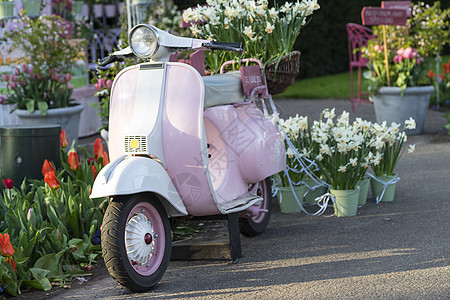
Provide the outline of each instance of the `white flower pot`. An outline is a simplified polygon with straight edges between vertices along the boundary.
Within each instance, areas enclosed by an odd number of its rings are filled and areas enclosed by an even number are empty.
[[[80,115],[85,106],[79,104],[78,105],[64,108],[49,109],[46,116],[43,116],[39,111],[35,111],[31,113],[26,110],[18,110],[20,109],[14,111],[24,125],[41,125],[56,124],[61,126],[66,132],[67,137],[70,144],[74,139],[78,141],[79,128],[80,124]]]
[[[406,130],[407,134],[413,135],[422,133],[424,126],[427,111],[431,94],[434,90],[434,86],[423,86],[419,87],[409,87],[405,89],[403,96],[401,96],[401,88],[397,87],[381,87],[373,98],[376,118],[377,122],[380,123],[386,121],[388,126],[393,122],[395,122],[403,125],[405,120],[408,120],[411,116],[416,122],[416,129],[412,130]]]

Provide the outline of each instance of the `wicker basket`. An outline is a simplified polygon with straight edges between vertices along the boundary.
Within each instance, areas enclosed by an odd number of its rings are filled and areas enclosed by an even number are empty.
[[[277,69],[275,69],[276,65],[276,62],[273,62],[267,65],[265,69],[265,73],[268,89],[271,95],[279,94],[285,91],[288,86],[292,85],[295,81],[296,76],[299,70],[300,51],[294,51],[284,56],[281,59]]]

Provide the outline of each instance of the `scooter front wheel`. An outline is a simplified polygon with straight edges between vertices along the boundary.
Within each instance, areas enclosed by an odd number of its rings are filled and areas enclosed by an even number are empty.
[[[144,291],[152,288],[161,280],[169,263],[171,252],[171,234],[169,220],[165,210],[161,203],[154,195],[147,193],[138,194],[115,197],[109,205],[104,215],[101,238],[102,250],[105,263],[110,274],[118,283],[134,292]]]
[[[258,213],[252,217],[246,218],[239,218],[240,232],[242,235],[250,237],[260,234],[264,232],[269,222],[271,213],[272,205],[271,182],[270,178],[266,178],[266,179],[256,184],[254,188],[256,193],[264,199],[256,205]]]

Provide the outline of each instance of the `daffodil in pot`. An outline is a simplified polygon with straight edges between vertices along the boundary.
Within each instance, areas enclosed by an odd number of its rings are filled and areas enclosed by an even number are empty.
[[[211,72],[218,73],[223,62],[241,58],[259,58],[265,65],[265,72],[268,83],[269,93],[274,94],[283,92],[288,86],[294,82],[295,77],[298,72],[300,52],[293,50],[294,43],[301,30],[307,23],[314,11],[320,8],[317,0],[289,1],[282,5],[277,4],[275,0],[270,7],[267,0],[247,1],[225,1],[207,0],[207,6],[199,6],[185,10],[183,14],[183,21],[192,24],[190,28],[193,35],[208,39],[224,42],[243,42],[245,47],[245,52],[240,55],[235,53],[219,52],[206,53],[205,60]]]
[[[321,118],[313,123],[311,131],[313,136],[313,140],[320,151],[316,158],[316,162],[320,169],[323,176],[329,185],[330,193],[333,200],[335,215],[339,217],[352,216],[356,216],[360,192],[357,184],[364,176],[369,165],[367,162],[367,157],[369,150],[365,143],[366,139],[364,131],[361,128],[361,124],[355,121],[352,125],[349,121],[349,114],[345,111],[337,118],[335,123],[333,119],[334,115],[334,110],[325,109],[321,114]]]
[[[385,122],[378,124],[373,124],[371,130],[371,137],[368,142],[370,150],[369,155],[369,162],[374,174],[371,179],[372,193],[377,203],[382,202],[392,202],[394,199],[396,184],[399,178],[394,171],[400,158],[404,151],[403,145],[407,140],[407,136],[404,130],[414,130],[416,125],[415,120],[411,118],[405,121],[401,130],[399,124],[394,122],[388,127]],[[411,153],[415,150],[415,145],[409,145],[408,152]]]
[[[21,13],[22,29],[8,32],[7,36],[11,41],[13,45],[12,49],[20,49],[23,53],[22,64],[9,75],[4,75],[3,79],[7,82],[7,97],[2,103],[15,105],[13,111],[20,119],[24,125],[42,124],[60,124],[70,140],[77,139],[80,116],[83,106],[77,103],[71,98],[73,87],[70,81],[72,77],[70,72],[76,62],[83,45],[82,43],[72,43],[61,23],[61,18],[54,15],[31,19]]]
[[[288,139],[285,139],[286,152],[286,169],[278,173],[279,181],[277,188],[280,193],[279,196],[281,213],[296,213],[302,211],[302,206],[304,203],[303,197],[307,192],[307,188],[302,182],[305,175],[304,169],[301,162],[297,157],[294,152],[299,153],[300,148],[303,154],[308,149],[301,146],[303,137],[307,134],[308,128],[307,118],[297,116],[291,117],[287,120],[281,119],[279,123]]]
[[[386,44],[383,40],[382,25],[374,28],[375,38],[371,39],[363,50],[364,56],[369,59],[368,70],[364,73],[364,77],[369,80],[369,89],[374,105],[375,112],[378,124],[386,120],[388,124],[393,122],[400,123],[411,116],[417,123],[417,127],[413,130],[408,131],[408,134],[420,134],[423,130],[430,97],[434,87],[428,83],[426,75],[435,56],[447,42],[449,37],[449,24],[448,17],[450,13],[450,9],[442,10],[438,0],[431,6],[421,3],[413,4],[412,15],[408,20],[406,26],[385,26],[386,34]],[[387,64],[385,57],[387,52]]]

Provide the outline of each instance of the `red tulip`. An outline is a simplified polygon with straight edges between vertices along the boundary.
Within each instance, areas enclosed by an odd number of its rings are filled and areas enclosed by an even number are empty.
[[[47,172],[44,176],[44,182],[48,184],[51,189],[54,189],[59,187],[60,185],[59,181],[57,180],[55,171],[50,171],[52,172]]]
[[[79,168],[80,164],[76,151],[73,149],[72,148],[69,152],[68,157],[68,161],[69,165],[72,170],[77,170]]]
[[[450,72],[450,61],[449,59],[449,63],[445,64],[447,63],[443,63],[443,67],[444,71],[445,74],[449,74]]]
[[[3,185],[6,187],[4,188],[11,189],[13,188],[13,181],[9,178],[5,180],[3,180]]]
[[[62,148],[66,148],[69,144],[68,138],[67,138],[65,130],[61,130],[60,139],[60,143]]]
[[[42,173],[44,177],[47,173],[51,172],[55,172],[55,170],[52,164],[46,159],[44,162],[42,169]]]
[[[103,153],[105,152],[102,142],[100,138],[97,138],[95,142],[94,143],[94,149],[95,159],[98,159],[99,157],[103,157]]]
[[[434,78],[436,75],[431,69],[427,74],[428,77],[430,78]]]

